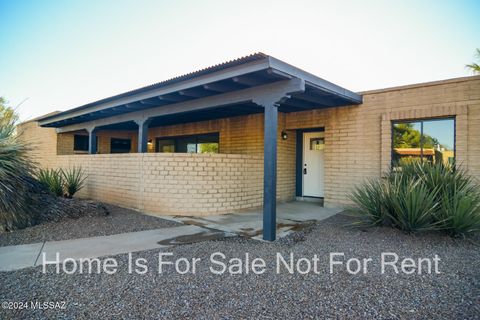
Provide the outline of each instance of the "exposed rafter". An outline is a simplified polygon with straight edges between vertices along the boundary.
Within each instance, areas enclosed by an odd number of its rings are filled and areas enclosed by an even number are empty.
[[[362,102],[362,97],[341,87],[272,57],[263,54],[259,54],[251,57],[244,58],[167,81],[117,95],[39,119],[40,126],[49,127],[67,126],[74,123],[86,122],[108,117],[122,113],[129,113],[139,111],[143,112],[152,109],[205,98],[275,83],[281,81],[300,79],[305,82],[306,94],[300,94],[294,97],[296,105],[304,105],[314,108],[358,104]]]
[[[282,103],[282,105],[293,107],[306,110],[309,109],[310,109],[315,105],[307,101],[298,100],[298,99],[291,98]]]
[[[185,96],[182,96],[174,94],[168,94],[166,95],[162,95],[157,97],[160,101],[173,102],[182,102],[188,100],[190,100],[191,99]]]
[[[248,86],[255,86],[263,84],[266,82],[265,80],[257,77],[246,75],[242,75],[244,76],[237,76],[232,78],[232,80],[233,82]]]
[[[194,88],[182,90],[179,91],[179,94],[183,96],[195,98],[199,98],[208,96],[212,95],[211,93],[207,91],[202,87],[202,89],[200,88]]]
[[[159,102],[157,101],[153,102],[155,101],[142,100],[138,101],[143,105],[151,106],[155,106],[159,105]]]
[[[240,86],[236,84],[223,82],[218,82],[216,83],[212,83],[204,85],[203,88],[206,90],[214,92],[222,93],[239,89],[243,88],[245,86]]]
[[[331,97],[327,96],[320,96],[315,94],[309,93],[303,93],[300,95],[294,95],[293,97],[300,100],[312,103],[314,107],[315,106],[334,106],[338,105],[338,102],[334,101]]]

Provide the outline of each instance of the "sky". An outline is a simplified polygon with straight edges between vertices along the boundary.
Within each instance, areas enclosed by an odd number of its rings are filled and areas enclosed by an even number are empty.
[[[414,1],[410,0],[396,1],[285,1],[277,0],[205,1],[77,0],[0,0],[0,95],[7,99],[11,107],[16,107],[23,121],[57,110],[65,110],[258,51],[266,53],[353,91],[360,91],[471,75],[464,65],[474,61],[475,48],[480,47],[480,1]]]

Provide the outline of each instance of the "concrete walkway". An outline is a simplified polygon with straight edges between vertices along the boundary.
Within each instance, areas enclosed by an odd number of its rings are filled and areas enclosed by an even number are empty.
[[[184,216],[175,216],[172,220],[186,224],[210,228],[236,234],[258,240],[262,240],[263,224],[263,212],[261,207],[253,210],[248,210],[241,213],[217,215],[211,215],[202,217]],[[315,221],[322,221],[344,210],[340,208],[326,208],[315,202],[297,201],[291,202],[277,203],[277,238],[281,238],[295,231],[299,230]]]
[[[45,253],[45,261],[54,261],[58,251],[61,261],[67,258],[72,258],[77,260],[81,258],[94,258],[154,249],[168,247],[174,245],[190,243],[221,238],[234,235],[223,232],[190,225],[158,229],[105,236],[58,241],[52,241],[23,245],[0,247],[0,271],[8,271],[41,265],[43,261],[43,253]]]
[[[167,247],[180,244],[185,244],[239,235],[255,239],[262,240],[262,209],[255,209],[236,214],[231,214],[202,217],[192,217],[178,216],[169,218],[185,224],[184,226],[118,234],[114,235],[58,241],[52,241],[23,245],[0,247],[0,271],[8,271],[42,265],[44,252],[46,261],[54,261],[58,252],[60,256],[60,261],[70,258],[76,259],[85,258],[94,258]],[[310,224],[314,221],[320,221],[342,211],[342,209],[335,209],[325,208],[316,203],[306,202],[290,202],[277,205],[277,238],[283,237]]]

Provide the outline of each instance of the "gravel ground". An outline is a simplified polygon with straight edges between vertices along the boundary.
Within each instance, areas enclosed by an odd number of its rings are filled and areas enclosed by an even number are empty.
[[[132,210],[105,204],[105,206],[110,214],[106,216],[88,216],[77,218],[65,218],[57,222],[47,222],[31,227],[11,232],[0,233],[0,246],[4,246],[24,244],[46,241],[65,240],[79,238],[117,234],[122,233],[177,226],[181,224],[175,222],[141,214]]]
[[[66,310],[0,310],[0,318],[77,318],[196,318],[211,319],[284,318],[419,319],[475,319],[480,317],[480,252],[478,244],[437,234],[409,235],[387,228],[375,228],[364,230],[345,228],[350,218],[343,215],[337,215],[289,238],[273,243],[267,243],[241,238],[233,238],[173,247],[165,251],[174,253],[172,258],[201,258],[195,274],[178,274],[168,265],[162,274],[158,273],[158,249],[134,254],[133,258],[143,257],[148,260],[149,271],[145,275],[127,274],[127,255],[114,256],[120,265],[116,274],[55,274],[51,266],[44,275],[39,267],[0,274],[0,301],[66,301]],[[440,274],[396,274],[389,269],[386,274],[380,274],[379,259],[381,252],[395,252],[401,257],[431,257],[438,254],[441,259],[439,266]],[[263,274],[216,275],[209,271],[211,254],[217,251],[224,253],[228,258],[243,257],[248,251],[252,258],[259,257],[267,261],[267,271]],[[292,251],[297,258],[319,256],[319,274],[290,274],[283,268],[279,275],[275,271],[275,255],[277,251],[287,258]],[[329,275],[328,258],[330,252],[344,252],[346,257],[373,258],[367,274],[352,275],[338,267]]]

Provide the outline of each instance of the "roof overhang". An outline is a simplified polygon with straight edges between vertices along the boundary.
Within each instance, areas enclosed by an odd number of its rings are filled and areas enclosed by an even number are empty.
[[[237,93],[249,92],[253,93],[263,89],[274,88],[277,83],[285,83],[299,79],[302,83],[302,90],[298,90],[279,102],[279,112],[290,112],[358,104],[362,103],[362,96],[265,54],[258,53],[179,77],[107,98],[72,109],[44,117],[38,120],[41,126],[59,128],[114,117],[128,118],[128,114],[155,110],[169,109],[170,111],[155,121],[159,125],[197,121],[230,116],[261,112],[261,108],[250,99],[233,103],[228,98]],[[196,105],[195,110],[185,111],[184,105]],[[178,112],[174,112],[178,105]]]

